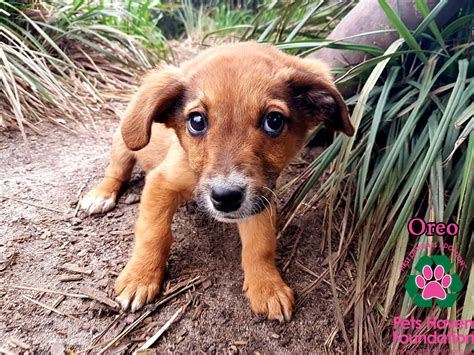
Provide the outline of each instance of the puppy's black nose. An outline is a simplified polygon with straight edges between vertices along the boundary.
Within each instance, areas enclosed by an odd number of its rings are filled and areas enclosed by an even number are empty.
[[[244,196],[244,190],[238,187],[234,187],[216,187],[212,188],[211,193],[211,200],[215,209],[219,211],[226,212],[230,212],[235,211],[239,209],[242,203]]]

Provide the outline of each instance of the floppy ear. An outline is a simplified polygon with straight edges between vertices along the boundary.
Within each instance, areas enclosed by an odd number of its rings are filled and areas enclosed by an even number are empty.
[[[343,98],[334,84],[328,68],[325,64],[317,60],[303,59],[295,58],[299,65],[284,69],[279,75],[283,75],[287,85],[290,90],[290,94],[298,106],[314,118],[314,124],[322,121],[326,127],[335,131],[339,131],[349,136],[354,135],[354,128],[349,118],[348,110]]]
[[[124,142],[128,148],[135,151],[141,149],[146,146],[149,142],[151,134],[151,128],[153,121],[163,123],[167,120],[175,103],[183,96],[185,87],[180,80],[179,68],[167,66],[155,70],[148,74],[132,100],[126,110],[121,123],[121,131]]]

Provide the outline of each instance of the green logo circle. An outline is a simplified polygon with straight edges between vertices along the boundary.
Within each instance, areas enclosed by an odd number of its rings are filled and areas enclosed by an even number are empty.
[[[463,286],[463,285],[457,273],[450,274],[449,272],[451,269],[452,265],[448,257],[444,255],[435,255],[433,256],[422,256],[416,265],[415,269],[418,273],[409,276],[404,286],[406,290],[414,302],[417,307],[431,307],[433,303],[434,299],[441,309],[453,306]],[[431,268],[427,274],[432,275],[432,269],[441,265],[445,273],[441,276],[447,276],[451,278],[451,280],[448,287],[444,287],[441,277],[430,280],[433,276],[429,276],[427,280],[423,272],[426,267]],[[427,299],[425,295],[426,287],[435,287],[438,289],[442,289],[443,297],[438,297],[432,296]]]

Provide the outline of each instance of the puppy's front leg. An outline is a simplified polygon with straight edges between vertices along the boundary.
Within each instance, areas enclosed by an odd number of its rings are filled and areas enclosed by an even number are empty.
[[[275,262],[276,235],[275,230],[275,218],[269,215],[268,210],[263,212],[239,223],[239,230],[242,242],[242,265],[244,272],[244,290],[250,302],[252,310],[258,314],[265,314],[270,319],[276,319],[281,321],[290,319],[294,303],[294,297],[293,292],[285,283],[282,279],[276,267]]]
[[[130,306],[132,311],[139,309],[145,304],[153,300],[160,290],[164,270],[169,254],[172,241],[171,226],[173,216],[178,206],[181,202],[190,198],[195,185],[195,177],[188,167],[185,161],[181,160],[179,155],[172,154],[155,170],[150,172],[146,179],[146,183],[142,195],[139,216],[136,226],[135,237],[135,244],[132,256],[126,266],[120,274],[115,284],[115,290],[118,295],[117,299],[125,310]]]

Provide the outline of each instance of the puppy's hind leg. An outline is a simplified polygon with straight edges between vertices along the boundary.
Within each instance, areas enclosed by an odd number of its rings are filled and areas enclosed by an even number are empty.
[[[135,153],[129,150],[124,143],[119,128],[114,134],[109,165],[107,167],[105,171],[105,175],[101,182],[84,197],[81,202],[81,208],[86,211],[89,215],[107,212],[115,207],[118,194],[123,184],[129,180],[136,160]]]

